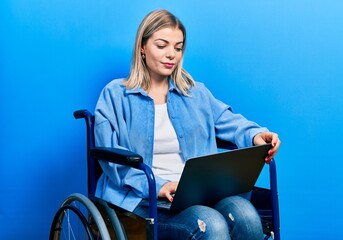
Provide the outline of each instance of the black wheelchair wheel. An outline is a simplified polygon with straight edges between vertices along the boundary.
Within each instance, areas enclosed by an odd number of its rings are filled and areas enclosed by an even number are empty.
[[[65,200],[60,208],[55,215],[51,226],[49,239],[52,240],[89,240],[109,240],[110,236],[105,223],[99,211],[93,203],[86,197],[80,194],[72,194]]]
[[[94,240],[93,235],[87,220],[83,214],[78,208],[74,206],[67,205],[61,207],[56,213],[53,221],[51,227],[49,240],[65,239],[87,239]]]

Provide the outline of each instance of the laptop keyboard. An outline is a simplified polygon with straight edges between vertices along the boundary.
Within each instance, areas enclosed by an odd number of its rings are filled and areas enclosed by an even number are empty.
[[[171,206],[171,202],[168,200],[164,200],[164,199],[162,200],[158,200],[157,203],[157,208],[169,209]]]

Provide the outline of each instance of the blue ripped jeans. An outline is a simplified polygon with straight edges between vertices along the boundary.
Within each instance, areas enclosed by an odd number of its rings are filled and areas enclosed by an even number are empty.
[[[158,233],[159,239],[189,239],[196,240],[194,239],[227,240],[231,239],[236,240],[259,240],[263,239],[263,232],[260,218],[256,210],[248,200],[239,196],[231,196],[223,199],[212,207],[197,205],[188,208],[178,213],[174,213],[164,210],[158,210]],[[148,215],[148,209],[146,206],[138,205],[134,212],[136,214],[144,217]]]

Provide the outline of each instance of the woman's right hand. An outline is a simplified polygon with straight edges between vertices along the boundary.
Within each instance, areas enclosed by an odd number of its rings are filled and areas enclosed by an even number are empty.
[[[171,203],[173,200],[172,194],[174,194],[175,193],[179,182],[177,181],[173,181],[175,182],[168,182],[162,186],[158,194],[158,197],[163,198],[167,198]]]

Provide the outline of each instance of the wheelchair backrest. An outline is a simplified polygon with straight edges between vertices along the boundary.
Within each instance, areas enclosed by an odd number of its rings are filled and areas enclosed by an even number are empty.
[[[99,178],[102,173],[102,170],[100,165],[97,159],[92,158],[89,153],[90,149],[95,147],[94,132],[94,115],[92,114],[87,110],[79,110],[74,112],[74,117],[77,119],[84,118],[86,123],[87,143],[87,167],[88,189],[88,194],[93,195],[95,195],[95,193],[97,182]]]

